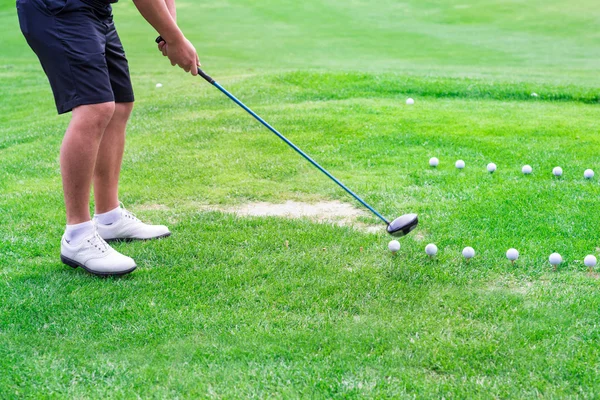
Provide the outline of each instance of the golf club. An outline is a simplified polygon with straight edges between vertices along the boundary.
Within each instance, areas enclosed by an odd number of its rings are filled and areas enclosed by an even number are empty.
[[[209,83],[213,85],[234,102],[246,111],[258,121],[282,140],[289,146],[333,181],[387,225],[387,231],[390,235],[399,237],[406,235],[418,226],[418,218],[417,214],[407,214],[397,218],[390,222],[372,207],[320,165],[284,136],[224,88],[200,68],[198,66],[198,74]],[[156,44],[165,41],[160,36],[156,40]]]

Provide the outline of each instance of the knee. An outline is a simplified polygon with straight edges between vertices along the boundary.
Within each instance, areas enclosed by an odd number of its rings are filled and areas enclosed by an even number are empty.
[[[97,131],[102,134],[113,117],[115,110],[115,102],[107,102],[105,103],[79,106],[73,110],[73,118],[79,123],[85,125],[88,130]]]
[[[115,108],[113,116],[113,119],[118,120],[123,122],[127,122],[132,112],[134,106],[134,102],[130,102],[126,103],[117,103],[115,104]]]

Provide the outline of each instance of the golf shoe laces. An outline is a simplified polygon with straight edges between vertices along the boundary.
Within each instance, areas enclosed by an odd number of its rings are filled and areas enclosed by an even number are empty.
[[[104,241],[96,231],[94,235],[91,239],[86,240],[88,243],[93,246],[98,250],[104,253],[108,251],[109,247],[106,241]]]
[[[137,222],[141,222],[134,214],[130,212],[126,209],[125,208],[122,202],[120,202],[120,206],[122,210],[122,213],[123,217],[133,220]]]

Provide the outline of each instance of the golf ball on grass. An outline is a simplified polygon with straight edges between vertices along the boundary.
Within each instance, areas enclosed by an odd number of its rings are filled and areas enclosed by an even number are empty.
[[[475,256],[475,252],[473,248],[471,247],[465,247],[462,252],[463,255],[467,260],[472,258]]]
[[[409,105],[413,105],[415,103],[414,99],[410,98],[409,97],[406,101],[406,104]]]
[[[528,175],[532,173],[532,167],[530,165],[526,165],[522,167],[522,173],[526,175]]]
[[[458,160],[457,162],[456,160],[455,167],[458,169],[464,169],[465,167],[465,162],[462,160]]]
[[[563,171],[561,167],[556,167],[552,170],[554,176],[559,177],[563,175]]]
[[[429,165],[432,167],[437,167],[439,164],[439,159],[435,157],[432,157],[429,161]]]
[[[563,260],[562,259],[561,255],[557,253],[552,253],[549,258],[549,260],[550,264],[556,267],[557,265],[561,264]]]
[[[491,173],[494,173],[496,171],[497,167],[495,163],[489,163],[487,166],[487,171]]]
[[[156,88],[161,88],[164,86],[160,83],[157,83],[156,86]]]
[[[591,269],[596,266],[597,262],[597,260],[595,256],[593,255],[587,255],[584,260],[584,264],[589,268]]]
[[[584,177],[587,179],[592,179],[594,176],[595,175],[593,170],[589,169],[586,169],[584,172]]]
[[[438,250],[437,246],[434,244],[428,244],[425,249],[426,254],[430,256],[434,256],[437,254]]]
[[[388,245],[388,249],[393,253],[395,253],[399,251],[400,249],[400,243],[396,240],[391,240]]]
[[[506,256],[508,259],[509,260],[514,262],[514,261],[518,259],[519,255],[519,253],[516,249],[512,248],[507,251]]]

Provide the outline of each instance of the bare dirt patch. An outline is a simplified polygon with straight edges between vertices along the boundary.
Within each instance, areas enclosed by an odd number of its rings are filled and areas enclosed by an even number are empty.
[[[503,291],[516,294],[525,295],[529,293],[533,288],[533,282],[527,282],[505,281],[497,282],[490,284],[487,288],[488,291]]]
[[[316,203],[308,203],[293,201],[282,203],[256,202],[233,206],[223,206],[200,204],[188,204],[184,205],[185,208],[192,207],[204,211],[217,211],[235,214],[242,217],[276,217],[297,219],[306,218],[319,223],[333,224],[339,226],[349,226],[364,232],[374,233],[383,232],[383,225],[369,225],[358,221],[358,217],[369,216],[366,212],[357,208],[350,204],[337,201],[324,201]],[[169,207],[159,204],[143,204],[136,207],[137,210],[146,210],[150,211],[161,210],[169,210]]]
[[[357,221],[358,217],[367,215],[365,212],[347,203],[343,203],[339,201],[324,201],[316,203],[307,203],[292,201],[288,201],[284,203],[278,204],[263,202],[257,202],[228,207],[217,207],[207,206],[206,209],[232,213],[241,216],[264,217],[303,218],[307,218],[316,222],[334,224],[340,226],[352,226],[359,230],[374,233],[382,231],[382,226],[368,225]]]
[[[142,204],[137,206],[136,207],[137,210],[142,210],[146,211],[146,210],[150,211],[163,210],[170,210],[167,206],[159,204]]]
[[[320,222],[327,222],[344,221],[349,222],[354,221],[357,217],[365,215],[365,213],[355,208],[351,205],[337,201],[325,202],[321,202],[313,204],[292,201],[288,201],[282,204],[276,204],[264,202],[259,202],[242,205],[238,207],[234,207],[231,211],[244,216],[275,216],[291,218],[299,218],[306,217],[314,219]]]

